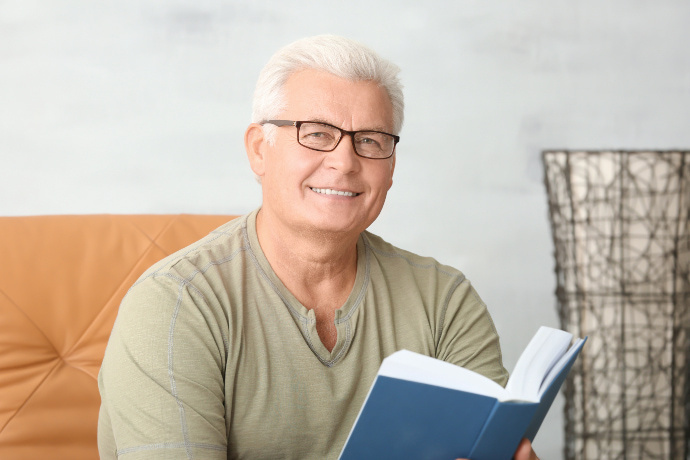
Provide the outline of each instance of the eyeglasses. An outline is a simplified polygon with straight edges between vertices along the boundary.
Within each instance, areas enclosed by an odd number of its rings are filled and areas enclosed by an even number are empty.
[[[386,159],[392,156],[401,137],[387,133],[378,131],[347,131],[326,123],[307,121],[273,120],[266,120],[259,124],[272,124],[279,127],[286,126],[295,126],[297,130],[297,140],[299,144],[310,149],[327,152],[333,151],[339,144],[345,134],[350,135],[355,153],[361,157],[373,159]]]

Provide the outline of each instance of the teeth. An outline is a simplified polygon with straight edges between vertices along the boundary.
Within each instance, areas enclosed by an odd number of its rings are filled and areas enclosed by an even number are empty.
[[[321,194],[332,195],[336,195],[352,197],[358,195],[358,193],[349,192],[343,191],[338,191],[330,189],[310,188],[314,191]]]

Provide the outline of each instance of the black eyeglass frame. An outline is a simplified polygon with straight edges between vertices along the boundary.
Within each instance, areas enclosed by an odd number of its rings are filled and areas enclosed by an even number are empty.
[[[324,122],[316,121],[304,121],[282,120],[264,120],[259,124],[272,124],[278,127],[289,126],[295,126],[297,129],[297,140],[300,145],[306,148],[317,151],[328,152],[335,150],[342,140],[345,134],[349,135],[351,140],[354,152],[360,157],[369,159],[380,160],[391,158],[395,152],[397,144],[400,140],[400,137],[386,132],[373,130],[368,130],[348,131]],[[334,128],[342,134],[332,149],[318,149],[304,145],[300,142],[299,133],[300,126],[305,123],[309,123],[318,124]],[[383,157],[373,157],[361,155],[358,151],[355,142],[355,135],[358,133],[370,133],[375,133],[384,134],[392,137],[394,141],[394,145],[390,155]]]

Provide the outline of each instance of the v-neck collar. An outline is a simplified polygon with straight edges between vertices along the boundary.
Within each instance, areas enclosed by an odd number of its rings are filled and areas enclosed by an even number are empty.
[[[344,304],[336,311],[334,320],[338,334],[336,343],[331,352],[321,342],[316,329],[316,319],[314,311],[306,308],[285,286],[275,273],[260,246],[256,229],[256,218],[259,208],[247,216],[244,227],[245,236],[248,248],[258,266],[295,320],[305,341],[316,357],[326,366],[333,366],[345,355],[350,346],[353,337],[352,324],[352,319],[358,307],[362,302],[369,280],[369,255],[362,235],[360,235],[357,244],[357,269],[355,281],[352,289]]]

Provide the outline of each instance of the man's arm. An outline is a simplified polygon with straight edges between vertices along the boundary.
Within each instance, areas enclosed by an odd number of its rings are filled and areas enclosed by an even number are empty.
[[[99,448],[102,458],[183,458],[198,457],[223,459],[227,457],[223,375],[227,340],[221,324],[227,325],[227,319],[217,317],[222,309],[208,307],[208,300],[198,291],[183,280],[174,276],[162,275],[149,278],[132,288],[123,301],[108,346],[99,377],[102,405],[99,423]]]
[[[483,374],[505,385],[508,374],[503,366],[499,338],[492,320],[484,303],[471,285],[468,280],[464,280],[457,288],[450,298],[445,319],[445,334],[441,338],[439,350],[443,355],[438,357]],[[516,450],[513,460],[538,460],[529,440],[523,439]],[[468,348],[471,352],[467,353]]]
[[[468,280],[464,278],[448,296],[447,304],[444,308],[443,322],[439,328],[441,333],[437,340],[436,358],[461,366],[485,376],[504,386],[508,378],[508,373],[503,366],[499,337],[491,317],[486,306]]]

